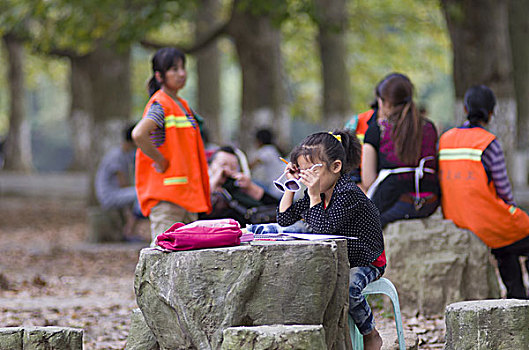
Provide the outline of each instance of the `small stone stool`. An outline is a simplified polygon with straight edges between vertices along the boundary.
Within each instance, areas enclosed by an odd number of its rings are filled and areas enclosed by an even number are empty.
[[[0,349],[21,350],[34,350],[43,349],[66,350],[83,350],[83,330],[74,328],[64,327],[8,327],[6,328],[0,328]]]
[[[148,326],[146,322],[140,309],[138,308],[132,311],[131,318],[130,328],[126,346],[125,350],[159,350],[159,347],[156,338]]]
[[[319,349],[327,349],[325,338],[325,332],[322,325],[271,325],[269,326],[239,327],[232,327],[228,328],[223,331],[223,340],[221,350],[268,350],[283,349],[296,350]]]
[[[97,206],[87,208],[87,241],[91,243],[118,242],[123,241],[123,237],[122,233],[125,223],[125,219],[122,213],[116,209],[104,209]]]
[[[483,300],[453,303],[447,306],[445,315],[446,331],[446,341],[445,350],[466,349],[529,349],[529,300],[505,299],[497,300]]]
[[[363,295],[378,294],[384,294],[388,296],[392,302],[393,306],[399,346],[400,350],[406,350],[405,338],[402,323],[399,300],[397,291],[391,281],[383,277],[368,284],[362,292]],[[349,314],[349,328],[354,350],[363,350],[363,335],[360,333]]]

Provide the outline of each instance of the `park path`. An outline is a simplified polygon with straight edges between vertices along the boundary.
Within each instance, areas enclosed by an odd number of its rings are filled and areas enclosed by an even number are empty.
[[[56,196],[48,198],[21,196],[17,197],[2,195],[0,199],[0,271],[0,327],[19,326],[45,326],[50,325],[84,328],[84,344],[86,349],[122,349],[125,345],[130,323],[130,313],[136,306],[133,288],[134,272],[140,249],[144,246],[140,244],[85,244],[86,218],[86,207],[83,199]]]

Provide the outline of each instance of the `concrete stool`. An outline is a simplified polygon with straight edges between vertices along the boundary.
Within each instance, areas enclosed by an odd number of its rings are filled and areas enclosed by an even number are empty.
[[[125,223],[125,219],[123,213],[117,209],[104,209],[97,206],[87,208],[87,241],[90,243],[117,242],[123,241],[122,231]]]
[[[401,316],[400,307],[397,290],[389,279],[383,277],[368,284],[362,292],[364,296],[372,294],[385,294],[391,299],[393,306],[399,346],[400,350],[406,350],[405,340]],[[350,315],[349,316],[349,327],[353,348],[355,350],[363,350],[363,336],[359,331]]]
[[[264,326],[242,327],[232,327],[226,328],[223,332],[223,341],[221,346],[221,350],[267,350],[286,349],[295,350],[318,349],[328,349],[325,340],[325,331],[322,325],[262,325]]]

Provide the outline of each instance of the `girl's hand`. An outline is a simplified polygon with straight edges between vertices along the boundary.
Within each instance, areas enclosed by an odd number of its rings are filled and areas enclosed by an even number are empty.
[[[299,170],[296,165],[292,164],[294,163],[289,162],[285,168],[285,171],[287,179],[291,179],[296,178],[294,179],[299,179]]]
[[[164,173],[167,169],[169,166],[169,161],[165,158],[161,157],[163,158],[159,161],[156,162],[155,161],[153,165],[157,173]]]
[[[300,171],[300,178],[302,183],[307,187],[308,191],[308,195],[313,198],[320,198],[320,180],[319,176],[318,167],[312,167],[312,168],[305,170]]]

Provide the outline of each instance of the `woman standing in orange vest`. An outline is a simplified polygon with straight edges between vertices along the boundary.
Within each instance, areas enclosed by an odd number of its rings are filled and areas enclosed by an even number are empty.
[[[445,218],[450,219],[458,226],[472,231],[490,248],[497,261],[502,280],[506,287],[508,298],[526,299],[527,295],[523,282],[519,256],[529,257],[529,216],[516,206],[507,174],[503,151],[496,137],[484,128],[491,119],[496,101],[494,94],[487,86],[472,86],[464,95],[464,107],[468,119],[461,127],[451,129],[440,137],[439,154],[440,179],[442,194],[442,207]],[[529,259],[525,263],[529,271]]]
[[[174,48],[161,48],[154,56],[152,60],[153,76],[149,83],[150,99],[145,108],[142,120],[138,123],[132,134],[134,140],[138,146],[136,157],[136,189],[142,213],[150,219],[151,225],[152,245],[154,245],[156,237],[177,221],[187,223],[197,220],[197,213],[211,211],[209,183],[207,163],[197,118],[185,100],[177,95],[186,83],[185,54]]]

